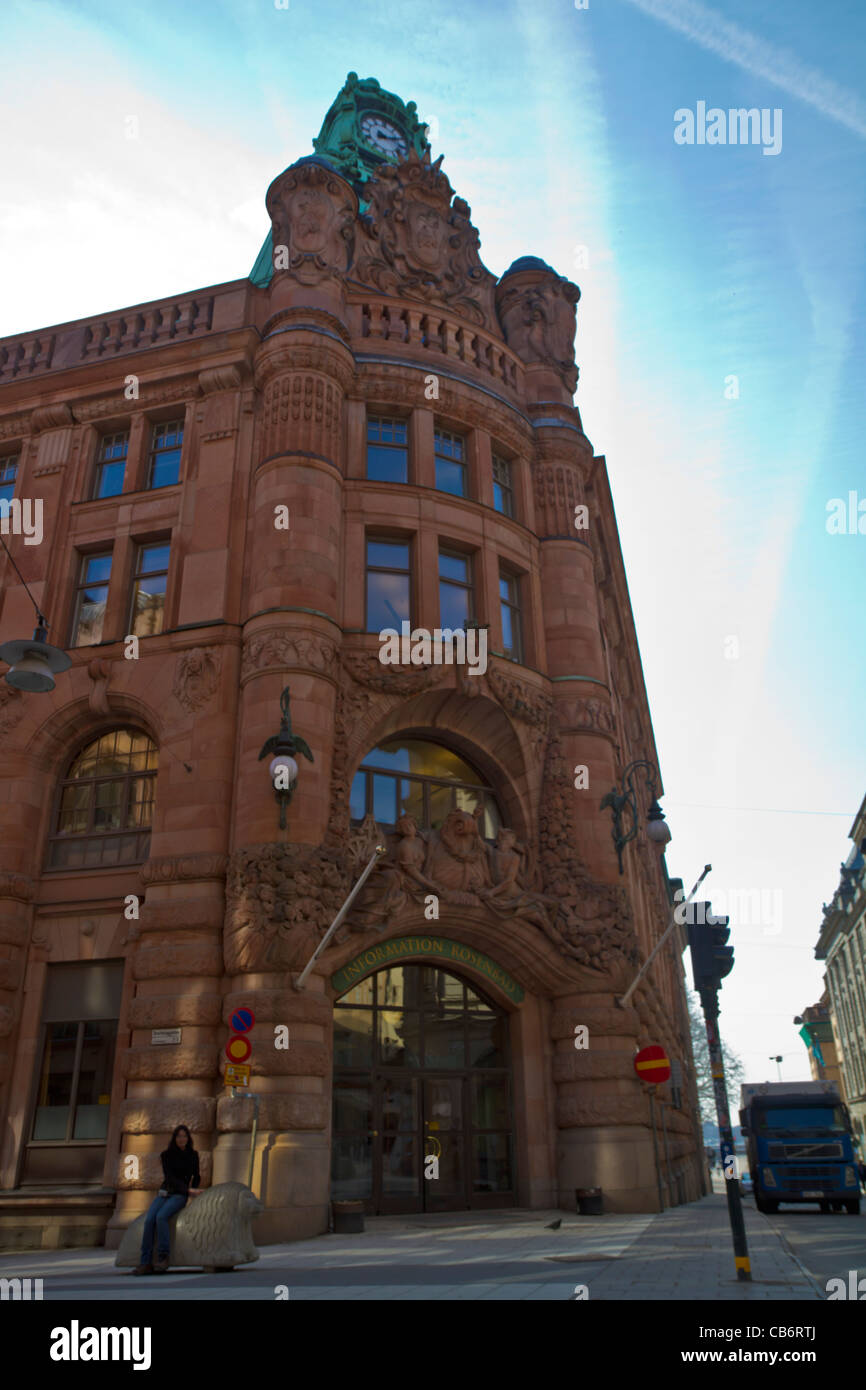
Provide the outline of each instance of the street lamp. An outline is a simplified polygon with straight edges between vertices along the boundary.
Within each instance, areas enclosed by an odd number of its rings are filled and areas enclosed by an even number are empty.
[[[288,686],[281,693],[280,704],[282,718],[279,732],[266,741],[259,755],[260,761],[269,753],[273,754],[268,768],[279,809],[279,829],[286,829],[286,811],[297,784],[299,768],[293,754],[303,754],[311,763],[315,760],[306,742],[300,737],[292,733],[290,711],[290,690]]]
[[[769,1060],[775,1061],[777,1065],[778,1077],[780,1083],[782,1079],[781,1070],[781,1063],[783,1059],[783,1055],[770,1055]]]
[[[36,610],[37,624],[32,639],[15,640],[4,643],[0,648],[0,657],[10,668],[5,674],[5,679],[10,686],[26,692],[37,693],[47,693],[55,688],[54,675],[71,667],[71,658],[63,651],[48,644],[47,639],[48,625],[1,535],[0,540],[16,573]]]
[[[622,855],[625,845],[636,836],[638,829],[638,814],[636,794],[633,780],[634,774],[638,769],[644,770],[652,799],[647,815],[647,837],[657,844],[665,845],[671,841],[671,833],[657,799],[658,772],[654,765],[646,759],[639,759],[629,764],[623,772],[623,789],[621,793],[615,786],[601,801],[600,809],[610,808],[613,816],[612,834],[618,858],[620,875],[624,872]],[[623,813],[627,808],[633,823],[628,831],[623,830]]]

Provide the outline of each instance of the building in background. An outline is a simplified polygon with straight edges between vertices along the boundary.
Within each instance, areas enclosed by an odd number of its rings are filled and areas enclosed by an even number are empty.
[[[266,191],[272,230],[249,277],[0,341],[0,476],[12,500],[43,500],[44,542],[7,537],[23,576],[73,661],[50,694],[25,694],[0,681],[0,1036],[0,1243],[29,1245],[116,1242],[160,1182],[159,1153],[176,1123],[191,1126],[207,1183],[246,1178],[253,1104],[225,1083],[230,1018],[240,1005],[252,1011],[250,1087],[261,1097],[253,1185],[266,1206],[255,1227],[262,1242],[325,1232],[332,1198],[362,1198],[371,1212],[575,1205],[575,1189],[601,1187],[609,1211],[655,1210],[658,1190],[648,1097],[631,1064],[637,1047],[659,1042],[677,1064],[657,1137],[667,1202],[700,1196],[702,1159],[679,942],[665,948],[624,1010],[616,1001],[668,923],[671,899],[663,861],[644,833],[652,792],[635,777],[636,834],[616,849],[608,794],[634,760],[658,761],[604,459],[595,455],[573,402],[576,287],[534,256],[521,257],[498,280],[482,265],[469,209],[432,156],[414,106],[351,73],[313,146]],[[282,723],[308,745],[291,802],[275,793],[268,765]],[[31,633],[32,603],[4,554],[0,560],[2,640]],[[389,850],[301,990],[297,978],[380,840]],[[383,631],[404,626],[421,645],[383,657]]]
[[[799,1027],[800,1036],[807,1048],[811,1073],[814,1080],[833,1080],[839,1087],[841,1097],[845,1098],[844,1083],[838,1061],[830,1011],[829,996],[826,988],[819,1002],[808,1007],[794,1021]]]
[[[841,869],[839,884],[829,904],[825,904],[823,921],[815,955],[827,964],[825,980],[830,1002],[831,1021],[846,1099],[854,1126],[862,1145],[866,1145],[866,858],[866,802],[865,798],[849,833],[853,846]]]

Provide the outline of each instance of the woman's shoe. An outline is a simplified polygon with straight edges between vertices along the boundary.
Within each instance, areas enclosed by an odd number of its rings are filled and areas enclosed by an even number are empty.
[[[148,1263],[143,1263],[134,1269],[133,1274],[136,1276],[150,1275],[154,1273],[154,1268],[152,1264]]]

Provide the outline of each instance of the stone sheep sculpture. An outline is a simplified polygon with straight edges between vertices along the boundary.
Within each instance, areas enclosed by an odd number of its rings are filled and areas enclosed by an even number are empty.
[[[191,1199],[171,1221],[172,1236],[169,1262],[171,1267],[203,1266],[206,1272],[230,1270],[236,1265],[257,1261],[260,1257],[252,1238],[251,1219],[265,1208],[248,1186],[239,1182],[226,1182],[204,1190],[199,1196]],[[140,1250],[146,1213],[142,1213],[124,1232],[115,1262],[115,1267],[136,1267],[140,1261]]]

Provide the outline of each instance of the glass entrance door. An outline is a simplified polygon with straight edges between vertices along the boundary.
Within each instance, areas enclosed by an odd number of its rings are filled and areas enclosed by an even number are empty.
[[[514,1205],[512,1098],[507,1016],[457,976],[434,967],[409,965],[389,968],[362,981],[335,1005],[332,1167],[332,1198],[363,1198],[370,1213],[393,1214]]]
[[[472,1204],[467,1190],[465,1112],[466,1078],[449,1076],[423,1080],[424,1172],[423,1184],[424,1210],[431,1211],[467,1208]],[[431,1162],[432,1158],[438,1159],[436,1165]]]

